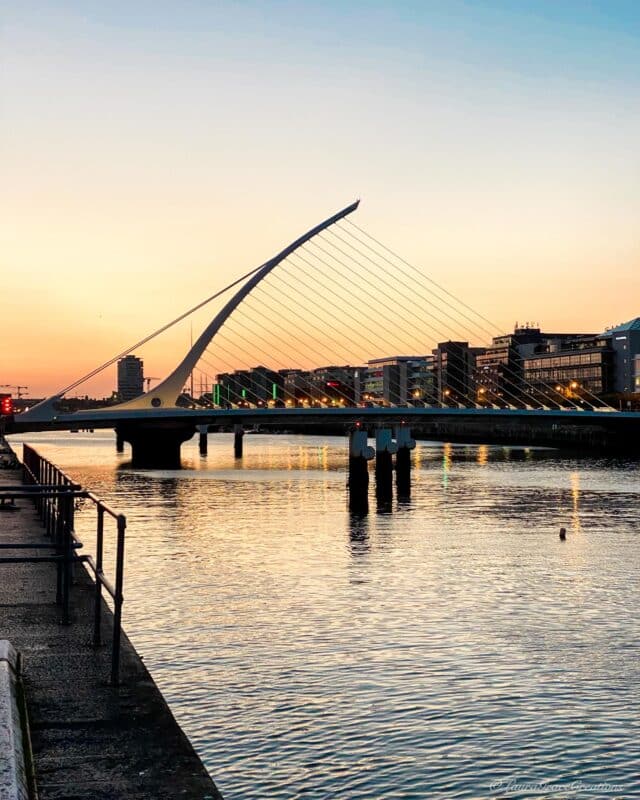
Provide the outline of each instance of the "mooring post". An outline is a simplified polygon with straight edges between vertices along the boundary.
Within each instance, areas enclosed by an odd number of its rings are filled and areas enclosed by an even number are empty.
[[[396,484],[398,499],[406,501],[410,499],[411,491],[411,450],[415,448],[416,444],[415,440],[411,438],[411,430],[407,427],[403,425],[395,427],[395,435],[397,448],[396,463]]]
[[[349,459],[348,476],[349,506],[351,510],[365,514],[368,507],[368,490],[369,482],[368,461],[374,457],[375,451],[367,443],[367,430],[362,430],[359,426],[349,432]]]
[[[244,429],[241,424],[234,424],[234,454],[235,458],[242,458],[243,454],[243,445]]]
[[[376,466],[375,470],[376,480],[376,496],[379,503],[384,505],[391,503],[392,497],[393,456],[397,451],[397,446],[393,439],[392,430],[388,428],[378,428],[376,431]]]
[[[199,453],[203,456],[207,455],[208,449],[208,425],[196,425],[199,435]]]

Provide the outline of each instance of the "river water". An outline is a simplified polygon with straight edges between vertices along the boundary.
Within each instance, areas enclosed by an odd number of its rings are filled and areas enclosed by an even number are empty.
[[[133,470],[116,450],[112,432],[88,434],[31,434],[23,438],[128,517],[125,628],[226,799],[329,798],[640,797],[640,462],[572,458],[547,450],[419,443],[414,455],[412,500],[385,512],[354,518],[346,508],[346,440],[336,437],[246,436],[244,460],[233,460],[231,434],[210,435],[208,457],[199,457],[195,439],[183,446],[185,469],[179,472]],[[89,510],[78,513],[77,526],[89,543]],[[559,541],[559,527],[567,528],[567,541]]]

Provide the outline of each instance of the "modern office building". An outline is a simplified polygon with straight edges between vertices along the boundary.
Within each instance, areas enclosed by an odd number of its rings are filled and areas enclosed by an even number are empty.
[[[477,355],[474,374],[474,387],[476,394],[476,402],[482,405],[500,406],[524,404],[522,400],[523,370],[523,358],[533,353],[538,345],[543,342],[543,335],[539,328],[527,326],[520,327],[516,326],[513,333],[493,338],[492,344]]]
[[[418,360],[408,362],[407,367],[407,401],[408,405],[420,406],[425,405],[432,405],[437,403],[437,398],[434,369],[434,359],[432,355],[427,355]]]
[[[489,347],[471,347],[467,341],[448,341],[439,343],[429,356],[392,356],[370,360],[366,367],[333,365],[307,370],[291,368],[274,371],[262,366],[219,375],[213,394],[214,405],[291,405],[295,406],[380,404],[393,406],[441,404],[450,405],[525,406],[585,403],[592,406],[597,397],[609,403],[628,402],[622,395],[640,393],[640,317],[597,334],[544,332],[538,327],[517,325],[512,333],[495,337]],[[130,356],[119,363],[119,392],[121,363],[139,363],[139,375],[135,386],[126,397],[142,393],[142,361]]]
[[[117,394],[120,401],[125,401],[133,399],[143,393],[144,387],[143,360],[132,355],[128,355],[117,362]]]
[[[237,370],[232,373],[219,373],[213,392],[213,402],[215,406],[252,405],[304,406],[309,405],[354,405],[360,392],[360,376],[364,368],[346,365],[340,366],[332,365],[311,370],[291,369],[271,370],[263,366],[258,366],[249,370]]]
[[[491,405],[570,404],[580,399],[588,399],[615,391],[615,356],[610,333],[598,334],[542,332],[538,327],[516,327],[514,333],[494,338],[491,346],[476,359],[475,381],[476,385],[476,401],[482,404]]]
[[[416,401],[429,402],[433,395],[432,358],[425,356],[393,356],[370,360],[366,369],[361,400],[366,403],[371,402],[390,406],[412,404]]]
[[[284,403],[284,391],[285,371],[275,371],[262,366],[257,366],[251,369],[237,370],[232,373],[222,373],[217,375],[217,381],[213,388],[213,405],[222,407],[250,405],[261,406]]]
[[[311,388],[312,384],[311,377],[311,371],[299,369],[289,369],[283,371],[284,379],[284,396],[286,405],[300,406],[309,405],[311,401]]]
[[[486,348],[476,347],[470,347],[468,342],[460,341],[447,341],[439,343],[433,351],[433,368],[435,383],[435,391],[437,402],[451,405],[475,403],[476,385],[475,376],[476,360],[486,352]]]
[[[603,336],[609,339],[610,348],[613,353],[613,382],[612,391],[616,393],[630,393],[637,391],[635,381],[635,357],[640,354],[640,316],[628,322],[606,330]]]
[[[613,390],[613,355],[608,338],[602,335],[574,335],[570,338],[562,339],[549,339],[537,347],[535,353],[523,359],[523,373],[525,383],[533,387],[534,391],[542,402],[562,403],[564,399],[571,402],[582,399],[593,400],[595,396],[607,394]]]
[[[363,368],[347,365],[339,366],[333,365],[315,369],[310,373],[311,389],[311,400],[322,405],[347,406],[355,405],[361,393],[360,382]]]
[[[534,385],[543,397],[556,400],[563,397],[572,402],[578,399],[594,400],[594,396],[612,397],[637,391],[636,376],[636,356],[640,354],[640,317],[626,323],[610,328],[600,334],[542,334],[543,341],[535,347],[535,352],[523,360],[525,381]]]

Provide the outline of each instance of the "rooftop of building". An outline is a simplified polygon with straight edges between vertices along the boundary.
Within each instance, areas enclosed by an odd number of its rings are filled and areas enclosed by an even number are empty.
[[[605,330],[605,334],[612,334],[633,331],[640,331],[640,316],[625,323],[609,328]]]
[[[424,361],[431,358],[424,355],[395,355],[393,356],[383,357],[369,360],[367,365],[377,365],[405,362]]]

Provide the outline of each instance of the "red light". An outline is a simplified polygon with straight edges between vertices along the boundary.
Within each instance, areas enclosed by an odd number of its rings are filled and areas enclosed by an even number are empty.
[[[0,396],[0,415],[9,415],[13,414],[13,406],[12,399],[10,395]]]
[[[329,387],[331,387],[335,388],[340,386],[340,383],[335,381],[329,381],[325,384]]]

